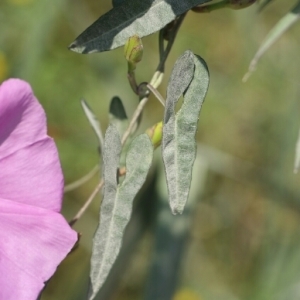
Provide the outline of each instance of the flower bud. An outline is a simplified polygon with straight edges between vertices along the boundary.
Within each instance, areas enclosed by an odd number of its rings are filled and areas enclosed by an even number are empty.
[[[154,125],[146,130],[146,133],[149,137],[154,148],[155,149],[160,146],[162,139],[162,132],[163,124],[164,123],[160,122]]]
[[[136,66],[137,63],[141,61],[143,54],[143,45],[141,39],[136,34],[128,39],[124,47],[124,54],[126,59],[128,63],[128,72],[131,72],[135,70]]]

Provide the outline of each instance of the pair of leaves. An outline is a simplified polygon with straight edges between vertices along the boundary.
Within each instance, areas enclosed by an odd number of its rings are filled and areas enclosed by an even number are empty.
[[[114,8],[102,16],[82,33],[77,38],[69,47],[69,49],[76,52],[85,54],[95,52],[107,51],[118,47],[124,45],[131,36],[137,35],[143,37],[151,34],[161,29],[180,15],[184,13],[193,7],[204,3],[211,0],[127,0],[123,1],[115,1]]]
[[[103,153],[103,165],[104,195],[100,215],[100,222],[95,234],[93,242],[93,251],[91,261],[91,271],[90,273],[91,283],[89,295],[89,299],[94,299],[108,275],[110,270],[118,255],[121,247],[123,233],[131,215],[133,201],[137,193],[143,184],[145,180],[152,161],[153,153],[153,147],[147,135],[143,134],[134,139],[128,150],[126,158],[126,177],[122,183],[118,184],[117,177],[120,155],[122,147],[118,130],[111,124],[106,132],[105,137]]]

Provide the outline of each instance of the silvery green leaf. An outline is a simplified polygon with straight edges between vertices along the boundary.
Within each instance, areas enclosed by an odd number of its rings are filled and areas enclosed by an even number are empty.
[[[81,103],[82,107],[88,120],[94,131],[98,139],[99,143],[100,150],[102,151],[103,147],[103,136],[99,121],[88,104],[83,98],[81,101]]]
[[[69,49],[76,52],[85,54],[95,52],[107,51],[122,46],[132,36],[137,35],[143,37],[158,31],[173,20],[179,15],[184,13],[193,7],[209,1],[210,0],[126,0],[121,3],[102,16],[82,33],[77,38],[69,47]]]
[[[124,107],[122,101],[119,97],[115,96],[116,97],[113,97],[110,104],[109,113],[109,123],[115,126],[117,129],[119,133],[120,137],[122,137],[127,128],[129,124],[129,121]],[[126,166],[125,165],[126,154],[132,138],[131,135],[127,140],[127,141],[123,146],[120,159],[120,167]],[[122,178],[119,179],[122,181]]]
[[[143,184],[145,180],[152,161],[153,149],[151,142],[146,134],[141,135],[134,139],[129,148],[126,159],[126,175],[124,181],[119,185],[117,181],[117,172],[121,149],[121,143],[119,135],[116,128],[111,124],[106,132],[104,145],[103,160],[104,196],[102,202],[100,214],[100,221],[93,240],[93,248],[92,252],[90,277],[91,281],[90,290],[88,299],[94,299],[107,277],[117,257],[121,247],[123,234],[131,215],[133,201],[137,193]]]
[[[208,89],[209,81],[209,75],[207,67],[204,61],[190,51],[186,51],[176,62],[170,78],[167,90],[167,97],[165,109],[162,148],[162,154],[165,167],[169,197],[170,206],[173,214],[182,213],[189,194],[190,185],[192,177],[192,169],[196,153],[196,146],[195,137],[200,110]],[[184,101],[179,111],[175,115],[175,106],[179,99],[183,95]]]
[[[243,81],[246,81],[255,69],[257,64],[259,60],[272,45],[297,21],[300,19],[300,1],[298,1],[297,5],[288,13],[283,17],[279,20],[279,21],[272,29],[266,37],[265,39],[256,53],[249,66],[248,72],[244,75]]]

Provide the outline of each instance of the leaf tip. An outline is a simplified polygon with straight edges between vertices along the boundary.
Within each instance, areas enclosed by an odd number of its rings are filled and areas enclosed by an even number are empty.
[[[96,294],[93,288],[93,286],[90,280],[89,291],[87,299],[89,300],[93,300],[95,297],[97,293]]]
[[[255,70],[256,68],[256,61],[252,60],[249,66],[248,70],[245,74],[242,79],[242,83],[243,82],[245,83],[249,78]]]
[[[184,205],[174,205],[170,204],[172,214],[175,215],[179,214],[181,215],[183,213],[184,209]]]
[[[251,75],[253,73],[249,71],[247,71],[244,75],[242,79],[242,82],[246,83]]]
[[[76,39],[75,41],[71,43],[68,47],[68,49],[74,52],[81,54],[86,54],[94,52],[97,52],[95,51],[90,51],[92,52],[87,51],[85,46],[80,45]]]
[[[183,54],[182,56],[186,56],[189,60],[193,61],[194,57],[194,53],[190,50],[186,50]]]
[[[68,47],[68,49],[72,51],[77,52],[78,46],[76,41],[72,42]]]
[[[126,112],[121,99],[117,96],[114,96],[111,101],[109,109],[109,112],[117,118],[117,119],[122,120],[128,119]]]

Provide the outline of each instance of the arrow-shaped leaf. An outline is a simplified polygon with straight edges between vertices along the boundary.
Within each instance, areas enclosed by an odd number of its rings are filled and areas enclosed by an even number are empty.
[[[107,51],[123,45],[132,36],[137,35],[143,37],[158,31],[173,20],[179,15],[198,5],[202,4],[211,0],[125,0],[102,16],[82,33],[77,38],[69,47],[69,49],[76,52],[85,54],[95,52]]]
[[[104,143],[103,160],[104,195],[101,207],[100,216],[100,222],[95,234],[93,242],[93,246],[90,277],[91,281],[90,290],[88,299],[94,299],[108,275],[110,270],[116,259],[120,250],[122,241],[123,233],[131,215],[133,200],[145,180],[152,161],[153,149],[151,142],[146,134],[141,135],[134,139],[129,148],[126,159],[126,176],[123,182],[118,185],[117,180],[117,171],[121,149],[121,141],[117,129],[111,125],[107,130]]]
[[[209,75],[207,67],[205,63],[199,56],[195,56],[191,51],[186,51],[176,62],[172,72],[167,91],[167,97],[165,109],[162,148],[162,152],[166,173],[170,204],[173,214],[182,213],[188,197],[192,175],[192,169],[196,153],[196,148],[195,137],[200,110],[208,89],[209,81]],[[175,115],[175,105],[183,93],[184,101],[180,110]]]

